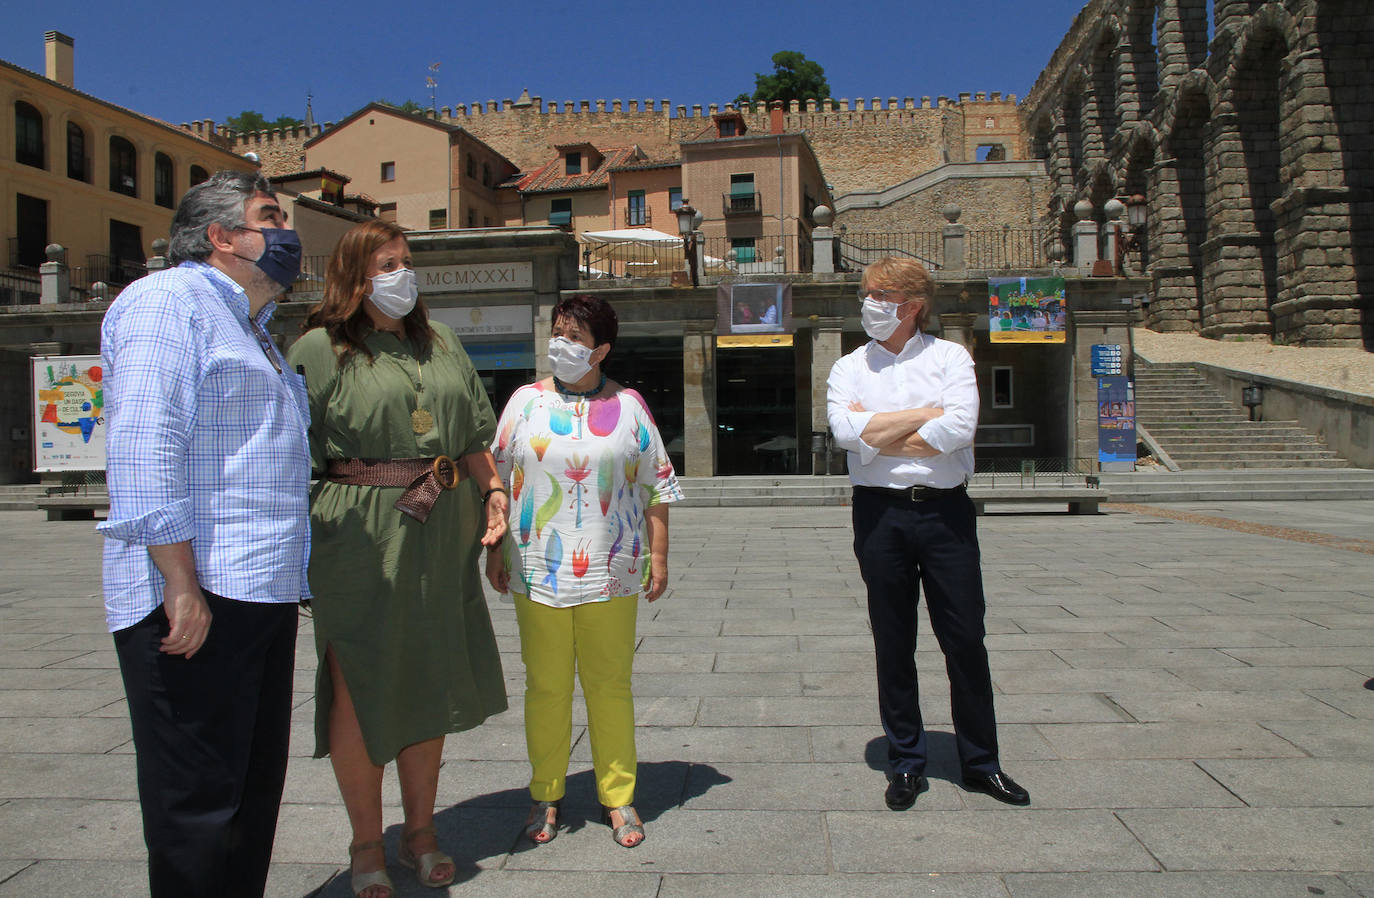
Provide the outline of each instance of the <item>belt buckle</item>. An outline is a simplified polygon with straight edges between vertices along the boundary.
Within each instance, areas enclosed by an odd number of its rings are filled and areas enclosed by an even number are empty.
[[[455,489],[460,481],[458,469],[451,458],[446,455],[439,455],[434,460],[432,470],[435,480],[442,489],[447,490]],[[445,478],[445,469],[449,477]]]
[[[927,488],[921,485],[916,485],[908,488],[907,493],[907,497],[911,502],[915,503],[923,501],[927,498],[924,494]]]

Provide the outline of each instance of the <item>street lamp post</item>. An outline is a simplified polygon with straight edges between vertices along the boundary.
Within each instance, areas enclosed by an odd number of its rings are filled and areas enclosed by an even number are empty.
[[[692,285],[695,289],[699,285],[699,279],[696,246],[696,223],[697,211],[689,205],[688,200],[684,198],[676,213],[679,232],[683,240],[684,253],[687,257]]]

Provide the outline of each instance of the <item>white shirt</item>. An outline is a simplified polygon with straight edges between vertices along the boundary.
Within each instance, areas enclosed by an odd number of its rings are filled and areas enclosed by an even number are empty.
[[[946,489],[966,482],[974,472],[973,446],[979,409],[979,396],[972,357],[962,345],[917,332],[896,355],[874,340],[836,361],[828,378],[828,421],[836,444],[848,451],[849,476],[854,485],[902,488],[920,485]],[[925,407],[941,407],[945,413],[921,426],[916,432],[941,455],[925,458],[879,456],[879,449],[864,442],[861,435],[875,413]],[[865,411],[850,411],[849,404],[857,401]]]

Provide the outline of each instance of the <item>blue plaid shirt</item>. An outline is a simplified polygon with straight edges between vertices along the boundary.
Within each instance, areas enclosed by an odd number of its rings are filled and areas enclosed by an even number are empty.
[[[106,538],[103,571],[107,623],[112,632],[138,623],[162,603],[165,581],[145,547],[191,541],[199,582],[205,590],[227,598],[251,602],[295,602],[309,595],[306,577],[309,548],[308,494],[310,465],[307,437],[309,414],[303,378],[291,371],[274,345],[269,349],[284,372],[279,374],[249,323],[249,300],[239,285],[211,265],[190,262],[145,277],[122,292],[103,318],[102,337],[110,514],[97,528]],[[256,318],[262,326],[270,319],[274,305],[268,304]]]

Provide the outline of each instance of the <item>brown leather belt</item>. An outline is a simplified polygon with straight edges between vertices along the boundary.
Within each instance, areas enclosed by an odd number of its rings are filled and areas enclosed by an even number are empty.
[[[867,492],[912,502],[917,502],[946,497],[966,491],[966,484],[961,484],[950,488],[940,488],[920,485],[902,488],[894,488],[859,485],[854,486],[854,490]]]
[[[454,489],[463,478],[462,468],[449,457],[442,455],[432,458],[390,459],[330,459],[324,479],[341,484],[388,487],[405,487],[405,493],[393,504],[398,510],[422,523],[426,521],[441,492]]]

